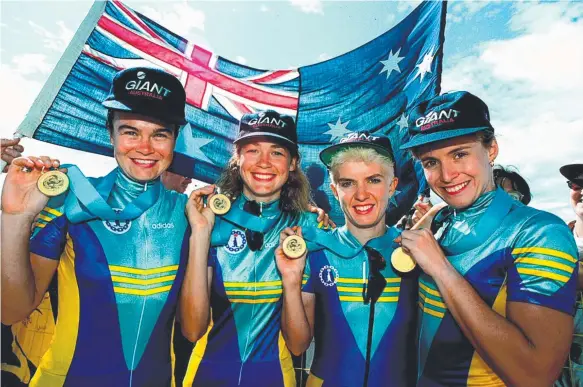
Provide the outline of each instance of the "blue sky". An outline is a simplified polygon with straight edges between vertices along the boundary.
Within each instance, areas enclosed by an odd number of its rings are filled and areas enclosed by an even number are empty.
[[[550,211],[566,219],[573,217],[568,202],[568,188],[557,171],[561,165],[583,161],[583,70],[583,2],[450,1],[448,8],[442,90],[467,90],[481,97],[490,107],[493,124],[498,134],[501,151],[498,162],[516,166],[527,179],[534,194],[533,206]],[[392,27],[416,6],[419,2],[377,1],[338,2],[314,0],[266,1],[166,1],[146,2],[129,0],[124,3],[161,24],[222,56],[258,68],[288,68],[311,64],[342,54],[374,38]],[[0,71],[2,122],[0,133],[3,137],[11,136],[92,4],[87,1],[4,1],[0,1]],[[111,158],[85,154],[25,139],[26,154],[48,153],[77,164],[90,175],[102,175],[115,165]]]

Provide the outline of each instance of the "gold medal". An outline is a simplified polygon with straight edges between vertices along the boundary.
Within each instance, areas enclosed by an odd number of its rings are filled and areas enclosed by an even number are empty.
[[[392,252],[391,259],[391,263],[395,270],[401,273],[408,273],[415,269],[417,265],[410,255],[406,254],[400,246]]]
[[[47,196],[52,197],[57,196],[67,191],[69,187],[69,180],[68,176],[64,173],[60,171],[56,170],[50,170],[41,175],[37,182],[38,189]]]
[[[305,254],[307,248],[304,239],[297,235],[291,235],[284,239],[283,244],[283,251],[286,256],[291,259],[295,259],[299,258]]]
[[[209,206],[214,214],[219,215],[224,215],[230,210],[231,206],[231,201],[226,195],[222,194],[216,194],[210,199]]]

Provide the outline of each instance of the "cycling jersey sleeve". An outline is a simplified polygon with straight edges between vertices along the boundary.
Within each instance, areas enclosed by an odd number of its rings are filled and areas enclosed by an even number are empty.
[[[36,218],[32,235],[29,244],[30,252],[49,259],[58,260],[60,257],[65,247],[68,224],[68,220],[64,214],[64,206],[59,196],[50,200]]]
[[[508,300],[535,304],[559,310],[570,314],[574,312],[578,270],[577,259],[577,250],[571,233],[567,226],[558,218],[548,213],[541,212],[527,221],[519,233],[511,251],[513,264],[508,273]]]

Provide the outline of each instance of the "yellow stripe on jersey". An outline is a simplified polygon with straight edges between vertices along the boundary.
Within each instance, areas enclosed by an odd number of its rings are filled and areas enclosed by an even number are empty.
[[[515,262],[525,264],[531,264],[539,266],[544,266],[559,269],[571,274],[574,270],[574,266],[564,264],[553,261],[542,259],[527,257],[516,258]]]
[[[282,290],[282,280],[273,280],[275,281],[251,282],[224,282],[225,292],[228,298],[231,303],[259,304],[272,303],[278,302],[281,298]],[[302,284],[307,283],[307,276],[302,280]],[[261,296],[271,296],[277,295],[277,298],[273,297],[266,298]]]
[[[172,281],[175,279],[176,275],[171,275],[148,279],[139,279],[130,277],[114,276],[110,276],[113,282],[132,284],[141,285],[149,285]]]
[[[524,247],[522,248],[515,248],[512,250],[512,254],[515,255],[528,253],[532,253],[546,255],[564,259],[569,261],[573,263],[577,263],[577,259],[568,254],[558,250],[548,248],[540,247]]]
[[[500,387],[505,386],[504,382],[499,378],[480,356],[477,351],[474,351],[468,372],[467,382],[467,386],[487,386]],[[506,317],[507,289],[506,282],[500,289],[493,304],[492,309],[503,317]]]
[[[240,290],[234,291],[226,290],[226,294],[229,296],[234,295],[240,295],[242,296],[247,295],[251,296],[268,295],[278,295],[282,294],[283,289],[276,289],[272,290],[263,290],[257,291],[249,290],[251,291],[244,290]]]
[[[424,304],[428,304],[447,309],[446,305],[442,302],[434,300],[426,296],[420,292],[419,295],[421,299],[422,299]]]
[[[143,275],[155,274],[169,272],[178,270],[178,265],[174,265],[162,267],[147,269],[143,269],[131,267],[119,266],[113,265],[109,265],[110,271],[114,271],[124,273]]]
[[[428,314],[439,318],[443,318],[445,316],[445,312],[440,312],[429,308],[420,302],[418,302],[418,304],[423,313],[427,313]]]
[[[63,215],[64,214],[52,208],[44,206],[43,211],[47,212],[48,213],[54,215],[58,217]]]
[[[194,382],[194,379],[206,350],[208,342],[208,336],[213,326],[213,321],[211,319],[205,335],[197,341],[193,350],[191,353],[186,373],[183,382],[182,386],[192,386]]]
[[[276,281],[254,282],[224,282],[224,286],[225,288],[230,287],[270,287],[283,285],[281,280],[276,280]]]
[[[230,303],[237,303],[254,304],[273,303],[277,302],[281,299],[279,298],[267,298],[263,299],[259,298],[255,299],[233,299],[229,298]]]
[[[58,283],[58,295],[59,307],[58,322],[55,326],[53,341],[45,354],[42,358],[35,374],[29,385],[33,387],[56,386],[62,386],[65,382],[66,377],[73,359],[78,336],[80,309],[80,298],[75,269],[75,253],[71,237],[67,233],[65,248],[61,255],[57,269]],[[43,372],[44,369],[49,369],[53,372]],[[39,386],[39,380],[42,380],[43,385]]]
[[[420,282],[419,284],[420,288],[424,290],[428,293],[430,294],[438,297],[441,298],[441,294],[436,290],[435,290]]]
[[[339,299],[340,301],[363,302],[363,297],[361,296],[340,296]],[[378,302],[398,302],[399,297],[398,296],[392,297],[386,297],[383,296],[379,297]]]
[[[38,215],[38,219],[40,219],[47,222],[51,222],[54,218],[49,217],[44,215],[41,213],[39,214]]]
[[[557,280],[566,283],[570,278],[570,277],[554,273],[541,270],[532,269],[524,268],[521,267],[516,269],[519,274],[527,274],[541,277],[549,279]]]
[[[132,288],[116,287],[113,288],[115,293],[122,294],[129,294],[143,296],[147,296],[164,292],[169,291],[173,285],[166,285],[168,286],[157,287],[159,288],[145,289],[146,290]]]
[[[297,387],[296,379],[296,375],[291,354],[286,344],[285,340],[281,331],[280,330],[278,340],[278,348],[280,365],[283,378],[283,387]]]

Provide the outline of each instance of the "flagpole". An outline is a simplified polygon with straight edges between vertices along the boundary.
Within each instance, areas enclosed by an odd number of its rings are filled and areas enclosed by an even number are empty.
[[[32,138],[36,130],[44,119],[47,112],[53,103],[58,93],[81,53],[87,40],[94,29],[106,6],[109,1],[104,1],[96,0],[90,9],[87,15],[77,30],[68,46],[30,108],[21,124],[18,127],[15,133],[15,137],[27,137]]]

